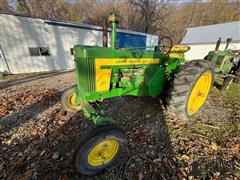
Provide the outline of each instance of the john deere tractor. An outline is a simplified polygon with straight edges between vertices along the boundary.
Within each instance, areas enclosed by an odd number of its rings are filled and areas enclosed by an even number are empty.
[[[81,142],[75,152],[75,165],[78,172],[87,175],[93,175],[103,170],[116,162],[126,149],[127,141],[124,131],[119,127],[113,124],[112,118],[108,117],[101,105],[102,100],[118,96],[140,96],[159,97],[166,100],[170,108],[179,119],[186,120],[195,114],[202,106],[207,98],[213,82],[213,70],[210,64],[205,60],[194,60],[189,62],[185,62],[184,53],[190,49],[186,46],[178,46],[172,47],[172,45],[160,45],[153,47],[116,48],[116,32],[117,22],[115,13],[111,13],[109,17],[109,21],[112,25],[111,40],[111,48],[103,47],[75,45],[73,49],[77,78],[76,85],[65,91],[61,98],[62,104],[68,111],[83,111],[85,116],[89,118],[97,127],[89,132]],[[164,37],[165,41],[171,41],[170,38]]]
[[[208,55],[204,58],[213,64],[214,68],[215,78],[215,82],[220,85],[219,88],[222,90],[227,90],[230,86],[234,79],[236,79],[236,81],[239,81],[240,71],[240,50],[234,50],[228,49],[229,45],[232,40],[233,39],[229,38],[228,37],[226,45],[224,50],[219,50],[219,49],[221,42],[221,38],[219,38],[216,44],[215,49],[214,51],[209,51]],[[219,84],[220,80],[218,79],[222,79],[223,81]]]

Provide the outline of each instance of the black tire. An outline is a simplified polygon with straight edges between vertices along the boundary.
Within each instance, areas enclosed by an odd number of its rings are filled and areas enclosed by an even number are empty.
[[[186,62],[179,68],[178,72],[175,73],[175,77],[171,85],[170,89],[168,93],[168,98],[167,102],[169,106],[170,112],[171,112],[178,118],[183,120],[187,120],[192,116],[200,109],[207,98],[213,83],[213,79],[214,71],[212,66],[208,61],[204,60],[191,60],[193,61]],[[191,93],[196,84],[200,78],[200,77],[204,76],[205,72],[208,72],[212,76],[208,75],[211,77],[211,82],[209,82],[208,86],[210,86],[204,98],[202,105],[200,105],[201,107],[197,109],[197,110],[194,114],[190,114],[188,111],[188,105]]]
[[[124,131],[120,128],[114,125],[102,125],[104,126],[99,126],[88,133],[85,137],[80,143],[76,151],[75,152],[75,166],[77,170],[77,172],[82,174],[85,175],[94,175],[110,166],[119,159],[126,149],[127,145],[127,142],[126,137]],[[96,164],[96,166],[91,164],[89,160],[91,153],[98,144],[108,141],[118,142],[118,148],[112,158],[107,162],[99,165]],[[107,148],[107,145],[103,145],[102,148]],[[109,154],[109,150],[108,148],[108,152]]]
[[[234,77],[233,79],[233,76],[226,76],[224,79],[224,80],[221,86],[221,90],[228,90],[228,89],[233,81]]]
[[[64,109],[70,112],[73,112],[81,110],[81,106],[80,105],[78,106],[74,105],[71,101],[71,99],[76,92],[75,87],[77,86],[72,86],[68,88],[67,88],[64,92],[61,97],[61,103]]]

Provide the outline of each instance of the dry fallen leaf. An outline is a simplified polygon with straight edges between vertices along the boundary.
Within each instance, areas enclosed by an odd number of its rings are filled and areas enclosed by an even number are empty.
[[[53,159],[55,160],[59,157],[60,153],[58,152],[54,152],[52,156]]]
[[[30,177],[32,176],[32,170],[31,169],[22,174],[17,177],[18,180],[26,180]]]
[[[59,176],[58,180],[68,180],[68,178],[66,174]]]
[[[136,180],[142,180],[143,178],[144,177],[142,172],[139,172],[136,177]]]
[[[141,144],[146,144],[148,140],[146,134],[142,132],[141,131],[138,135],[139,140]]]
[[[212,149],[217,151],[219,148],[219,147],[216,143],[212,142],[210,146]]]
[[[43,154],[42,159],[47,160],[48,159],[53,155],[54,151],[52,150],[48,151],[48,152]]]
[[[181,158],[184,160],[189,160],[190,158],[190,157],[186,155],[182,155]]]

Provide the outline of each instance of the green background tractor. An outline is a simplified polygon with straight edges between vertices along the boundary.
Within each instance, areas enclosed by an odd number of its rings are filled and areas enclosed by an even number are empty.
[[[61,101],[66,110],[73,111],[82,110],[86,116],[97,126],[87,134],[78,147],[75,153],[75,165],[78,172],[87,175],[92,175],[110,166],[122,155],[126,148],[127,144],[127,140],[122,129],[114,124],[112,119],[108,117],[101,105],[102,100],[118,96],[139,96],[160,97],[166,100],[170,108],[178,118],[185,120],[194,115],[203,105],[208,95],[212,85],[213,79],[213,69],[207,60],[194,60],[189,62],[185,62],[184,53],[190,49],[186,46],[163,46],[147,47],[125,48],[116,48],[116,32],[117,22],[115,13],[111,13],[109,17],[109,21],[112,25],[111,42],[111,47],[96,47],[79,45],[75,45],[73,49],[77,79],[76,86],[70,88],[63,93]],[[170,40],[168,37],[164,40]]]
[[[228,37],[226,45],[224,50],[219,50],[219,47],[221,43],[221,39],[220,37],[216,44],[215,50],[209,52],[205,59],[211,62],[214,67],[215,79],[215,83],[219,83],[219,87],[221,90],[225,90],[229,88],[230,84],[233,82],[234,78],[239,78],[236,76],[240,75],[240,67],[239,69],[240,63],[240,51],[238,50],[234,50],[228,49],[229,45],[232,40],[233,39],[229,38]]]

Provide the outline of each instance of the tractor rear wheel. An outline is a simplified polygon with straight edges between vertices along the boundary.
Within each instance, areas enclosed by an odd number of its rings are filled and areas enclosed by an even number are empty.
[[[77,97],[77,92],[76,94],[75,86],[72,86],[70,87],[64,91],[64,92],[61,97],[61,103],[64,109],[71,112],[81,110],[81,106],[80,105],[76,105],[75,101]]]
[[[203,60],[195,60],[187,62],[180,67],[178,72],[175,74],[175,78],[170,89],[168,102],[171,110],[177,117],[184,120],[188,120],[192,116],[202,107],[207,98],[213,83],[213,68],[207,61]]]
[[[110,166],[119,159],[121,155],[123,155],[124,151],[126,150],[127,142],[125,134],[122,129],[114,125],[104,125],[96,128],[89,132],[80,143],[75,153],[75,165],[78,172],[85,175],[93,175],[105,169]]]

